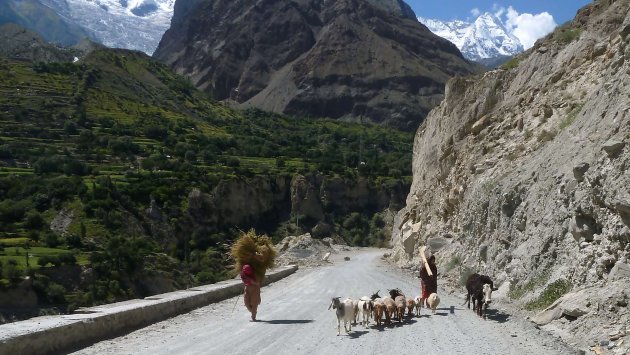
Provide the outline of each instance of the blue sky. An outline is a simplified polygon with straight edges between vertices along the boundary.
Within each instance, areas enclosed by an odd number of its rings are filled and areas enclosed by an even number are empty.
[[[456,19],[465,20],[472,17],[471,10],[476,8],[483,12],[488,11],[493,12],[493,9],[500,8],[509,8],[510,6],[519,13],[523,13],[538,14],[543,12],[547,12],[552,15],[556,23],[561,24],[572,19],[580,8],[593,1],[587,0],[511,0],[507,1],[485,0],[442,0],[438,1],[432,0],[405,0],[413,9],[417,16],[428,18],[433,18],[443,20],[451,20]]]

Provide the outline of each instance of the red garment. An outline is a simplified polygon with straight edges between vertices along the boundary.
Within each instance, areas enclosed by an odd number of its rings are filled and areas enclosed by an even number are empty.
[[[425,299],[429,297],[431,293],[437,293],[437,268],[435,264],[428,264],[433,274],[432,276],[429,276],[423,264],[420,271],[421,285],[422,283],[422,298]]]
[[[240,274],[241,279],[246,286],[250,285],[256,281],[255,275],[252,267],[248,264],[247,264],[243,266],[241,271]]]

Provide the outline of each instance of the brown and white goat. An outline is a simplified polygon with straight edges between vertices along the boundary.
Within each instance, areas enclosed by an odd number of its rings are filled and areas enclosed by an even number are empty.
[[[371,295],[370,299],[371,299],[373,307],[373,318],[377,325],[377,326],[381,326],[382,322],[382,318],[385,311],[385,305],[382,298],[381,298],[379,294],[379,290]]]
[[[386,310],[386,307],[384,303],[382,298],[378,298],[373,301],[374,302],[373,309],[373,316],[375,323],[376,321],[377,326],[381,326],[382,324],[382,319],[384,314]]]
[[[413,299],[408,299],[407,302],[407,307],[408,313],[407,311],[407,316],[411,316],[413,313],[415,306],[415,300]]]
[[[420,313],[422,306],[423,308],[423,301],[421,296],[416,296],[414,300],[415,302],[415,306],[416,316],[420,316],[421,311]]]
[[[383,297],[383,302],[385,306],[385,320],[387,324],[391,324],[391,320],[393,316],[395,316],[397,310],[395,301],[390,297]]]
[[[399,296],[397,296],[395,300],[396,308],[396,314],[398,318],[398,321],[402,323],[403,322],[406,306],[406,297],[403,295]]]
[[[364,327],[367,327],[369,323],[369,319],[371,314],[373,311],[373,302],[369,297],[365,296],[364,296],[359,300],[358,305],[361,325],[362,323]]]

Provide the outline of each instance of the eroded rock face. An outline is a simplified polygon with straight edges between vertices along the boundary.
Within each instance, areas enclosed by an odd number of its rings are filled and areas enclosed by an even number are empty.
[[[325,117],[386,124],[408,130],[415,129],[431,108],[442,100],[446,79],[456,75],[467,75],[478,69],[466,61],[453,44],[433,34],[418,22],[410,8],[401,0],[286,0],[279,1],[197,0],[188,6],[176,6],[171,28],[166,32],[154,56],[169,65],[177,72],[189,77],[197,87],[210,93],[214,98],[238,103],[243,107],[251,107],[303,117]]]
[[[515,287],[536,283],[517,302],[525,303],[537,298],[549,284],[559,279],[567,279],[573,290],[612,282],[610,272],[617,264],[613,279],[628,283],[618,276],[624,274],[625,262],[618,263],[630,256],[629,220],[630,156],[630,108],[628,97],[630,90],[630,36],[624,35],[622,24],[630,22],[630,0],[597,1],[581,10],[576,19],[566,28],[540,41],[530,50],[517,58],[516,68],[495,70],[475,77],[451,79],[447,85],[445,98],[418,129],[414,143],[413,184],[404,209],[400,212],[395,226],[393,259],[404,265],[419,263],[417,248],[433,238],[452,235],[436,254],[443,270],[449,261],[459,258],[464,266],[495,278],[497,286],[509,282]],[[411,256],[408,252],[408,228],[420,222],[422,227],[414,236],[416,249]],[[584,308],[576,307],[568,316],[577,316]]]
[[[50,229],[55,232],[61,235],[65,235],[67,233],[68,229],[74,218],[74,211],[68,208],[64,208],[56,215],[50,223]]]
[[[198,189],[192,189],[188,196],[188,214],[193,224],[204,226],[210,231],[237,226],[242,229],[254,228],[264,230],[274,230],[279,223],[298,217],[296,221],[303,230],[312,232],[319,238],[329,237],[334,234],[334,229],[326,218],[326,214],[342,216],[355,212],[371,214],[388,210],[397,211],[403,203],[406,187],[401,184],[387,187],[371,184],[365,179],[346,179],[339,177],[326,177],[320,174],[283,176],[276,177],[260,176],[246,179],[242,178],[222,181],[210,192],[203,192]]]

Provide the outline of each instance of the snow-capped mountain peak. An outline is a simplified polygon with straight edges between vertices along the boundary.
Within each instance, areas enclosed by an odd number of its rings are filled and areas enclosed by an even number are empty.
[[[95,39],[107,46],[141,50],[149,54],[153,53],[163,34],[169,27],[174,8],[175,0],[39,0],[45,5],[52,9],[63,17],[82,27]]]
[[[478,61],[484,59],[511,56],[524,51],[523,46],[519,40],[510,32],[499,18],[493,14],[486,12],[477,17],[473,22],[469,22],[458,20],[448,22],[432,19],[418,18],[419,21],[427,26],[431,31],[455,44],[466,58],[471,60]]]

